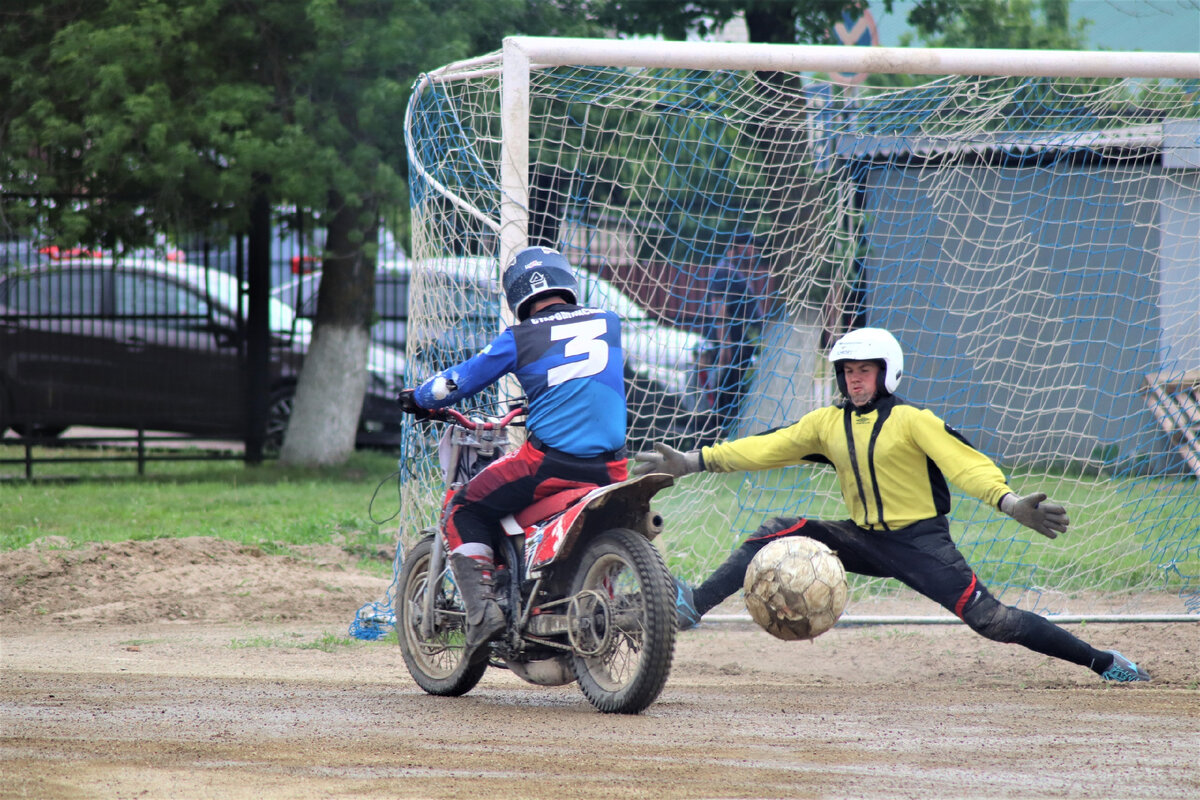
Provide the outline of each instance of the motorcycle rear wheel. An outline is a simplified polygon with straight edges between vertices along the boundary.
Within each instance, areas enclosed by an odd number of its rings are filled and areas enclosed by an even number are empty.
[[[395,625],[405,665],[416,683],[427,693],[442,696],[461,696],[477,685],[487,668],[488,661],[471,665],[463,660],[465,617],[460,597],[446,567],[434,580],[434,607],[435,621],[432,634],[429,638],[422,636],[421,627],[426,587],[430,584],[430,568],[434,546],[439,546],[431,535],[422,539],[405,556],[399,579],[394,603]]]
[[[572,587],[573,596],[587,593],[579,604],[581,616],[573,623],[572,638],[576,649],[571,662],[580,687],[589,702],[601,712],[635,714],[647,708],[659,695],[666,682],[672,664],[676,630],[673,586],[661,554],[642,534],[618,527],[595,537],[583,545]]]

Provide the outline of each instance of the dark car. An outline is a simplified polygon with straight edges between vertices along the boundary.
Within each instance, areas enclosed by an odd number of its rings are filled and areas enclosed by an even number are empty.
[[[23,434],[56,435],[72,425],[146,429],[235,438],[245,436],[245,359],[244,291],[229,273],[184,263],[150,259],[118,263],[102,258],[72,258],[0,272],[0,432],[9,427]],[[297,377],[311,336],[312,322],[298,318],[285,303],[269,299],[270,362],[267,449],[278,449],[291,412]],[[370,377],[357,439],[360,446],[391,446],[399,443],[400,415],[394,401],[404,369],[403,353],[373,344],[369,358]]]

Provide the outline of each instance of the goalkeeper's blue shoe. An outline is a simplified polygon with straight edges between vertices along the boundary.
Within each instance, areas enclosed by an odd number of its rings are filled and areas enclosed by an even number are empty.
[[[1108,681],[1122,682],[1151,681],[1151,676],[1146,671],[1138,667],[1138,665],[1116,651],[1108,651],[1113,657],[1113,664],[1101,674],[1102,678]]]
[[[677,578],[674,578],[676,589],[676,618],[677,630],[686,630],[694,627],[699,624],[702,614],[695,608],[692,588]]]

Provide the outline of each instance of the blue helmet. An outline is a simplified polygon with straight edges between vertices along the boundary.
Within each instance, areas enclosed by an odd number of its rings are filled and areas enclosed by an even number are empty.
[[[578,285],[570,264],[562,254],[553,249],[540,246],[524,248],[516,254],[505,269],[502,281],[507,303],[519,322],[528,317],[531,303],[542,295],[553,293],[563,295],[573,304],[577,302]]]

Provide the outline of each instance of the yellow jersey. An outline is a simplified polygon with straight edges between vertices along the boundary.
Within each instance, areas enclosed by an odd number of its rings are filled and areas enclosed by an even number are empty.
[[[1001,470],[962,436],[929,410],[913,407],[894,397],[885,397],[863,411],[832,406],[814,410],[790,426],[702,448],[703,465],[710,471],[762,470],[806,462],[829,463],[836,469],[842,496],[854,523],[875,532],[899,529],[925,519],[948,514],[951,506],[947,480],[964,492],[995,507],[1010,489]]]

